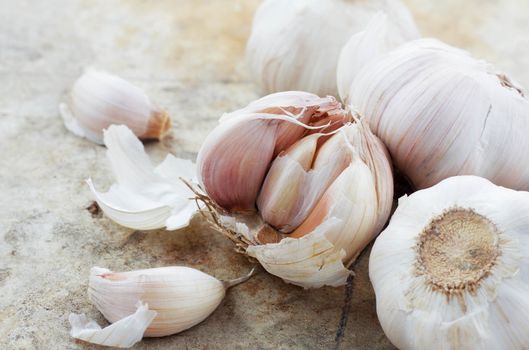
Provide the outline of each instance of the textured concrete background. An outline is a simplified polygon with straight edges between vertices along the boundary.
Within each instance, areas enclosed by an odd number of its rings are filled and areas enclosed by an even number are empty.
[[[251,264],[234,252],[230,243],[196,219],[189,229],[173,232],[135,232],[118,226],[100,215],[92,216],[86,208],[92,201],[84,179],[91,175],[100,188],[106,188],[112,180],[104,149],[74,136],[65,130],[57,112],[57,105],[63,93],[86,66],[95,66],[116,73],[146,89],[153,98],[170,112],[174,121],[173,136],[162,143],[147,144],[148,151],[155,160],[161,160],[167,152],[193,160],[202,141],[221,113],[243,106],[259,95],[256,87],[249,81],[242,57],[256,0],[94,1],[50,1],[1,0],[0,8],[0,349],[87,349],[98,348],[70,339],[67,317],[71,311],[82,312],[102,323],[104,319],[88,301],[86,292],[88,271],[94,265],[123,270],[183,264],[197,268],[221,278],[231,278],[247,273]],[[231,290],[217,311],[202,324],[176,336],[143,340],[135,349],[333,348],[343,304],[344,287],[304,291],[265,273],[261,273],[250,281]],[[424,35],[437,36],[450,44],[459,45],[495,63],[525,86],[529,85],[529,2],[497,0],[437,1],[407,0]],[[357,270],[352,305],[342,347],[358,349],[392,349],[377,322],[373,293],[367,277],[367,255],[363,255]]]

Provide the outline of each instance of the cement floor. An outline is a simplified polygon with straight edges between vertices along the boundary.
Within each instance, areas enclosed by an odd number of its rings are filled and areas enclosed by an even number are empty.
[[[70,338],[67,318],[70,311],[82,312],[104,324],[104,319],[87,298],[88,270],[95,265],[121,270],[184,264],[226,279],[245,274],[250,266],[246,259],[233,251],[231,243],[196,219],[188,229],[174,232],[137,232],[120,227],[101,215],[93,215],[86,209],[92,201],[85,179],[90,175],[102,189],[113,181],[104,149],[65,131],[56,106],[64,93],[85,66],[95,66],[116,73],[146,89],[157,102],[168,110],[174,121],[172,136],[161,143],[148,143],[147,150],[155,160],[161,160],[167,152],[193,160],[202,141],[222,113],[245,105],[258,96],[258,90],[249,79],[243,60],[244,47],[257,0],[95,1],[80,0],[62,1],[1,0],[0,5],[0,238],[0,349],[97,349]],[[262,272],[247,283],[233,289],[213,315],[203,323],[179,335],[142,341],[135,349],[222,349],[333,348],[344,303],[344,288],[327,288],[305,291]],[[525,86],[529,85],[529,3],[525,1],[435,1],[405,0],[415,16],[422,32],[462,47],[495,63]],[[358,264],[351,306],[341,345],[342,349],[393,349],[377,322],[373,292],[367,276],[367,254]]]

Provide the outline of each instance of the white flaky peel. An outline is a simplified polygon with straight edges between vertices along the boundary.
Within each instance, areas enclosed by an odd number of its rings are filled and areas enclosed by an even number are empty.
[[[463,51],[449,46],[433,39],[421,39],[403,45],[379,57],[361,68],[346,94],[348,102],[368,120],[372,130],[386,144],[396,166],[419,188],[431,186],[448,177],[458,175],[476,175],[484,177],[499,185],[515,189],[529,190],[529,169],[526,165],[529,152],[529,102],[521,90],[507,76],[495,72],[489,64],[473,58]]]
[[[208,137],[198,156],[198,175],[206,196],[199,195],[209,209],[215,227],[236,242],[240,249],[260,262],[267,271],[282,278],[287,282],[307,288],[343,285],[350,272],[346,269],[381,229],[389,216],[393,194],[393,179],[387,153],[382,143],[371,133],[367,124],[360,120],[352,123],[353,116],[332,99],[301,92],[284,92],[268,96],[221,119],[220,124]],[[314,101],[299,110],[300,105],[275,104],[297,101],[285,98],[294,95]]]
[[[140,230],[148,230],[162,228],[174,230],[187,226],[190,220],[197,210],[196,205],[190,198],[194,195],[181,180],[181,177],[190,181],[195,177],[195,164],[188,160],[180,159],[170,155],[157,167],[153,166],[141,143],[133,133],[125,126],[110,126],[104,133],[104,141],[108,149],[107,153],[116,181],[108,192],[102,193],[96,190],[89,178],[88,183],[97,202],[106,215],[114,221],[123,226]]]
[[[529,194],[497,186],[485,179],[474,176],[459,176],[449,178],[432,187],[400,199],[398,207],[388,226],[377,239],[371,251],[369,272],[376,296],[378,318],[384,331],[392,343],[400,349],[454,350],[459,349],[524,349],[529,347],[529,254]]]
[[[73,314],[69,318],[72,326],[71,335],[75,338],[101,345],[123,347],[130,347],[144,337],[156,337],[165,336],[181,332],[203,321],[216,309],[223,299],[227,289],[245,281],[253,275],[254,269],[246,276],[231,281],[223,282],[207,274],[195,269],[181,266],[174,266],[124,272],[113,272],[107,269],[95,267],[91,269],[89,283],[89,298],[106,319],[112,324],[102,329],[93,321],[88,320],[86,316]]]
[[[130,128],[135,135],[142,139],[160,139],[169,131],[171,124],[168,114],[153,104],[144,91],[121,78],[103,71],[89,69],[79,77],[70,90],[67,101],[59,106],[60,113],[63,118],[66,128],[78,136],[86,138],[91,141],[99,144],[103,144],[103,130],[114,124],[119,125],[125,125]]]
[[[410,13],[399,0],[360,1],[356,0],[329,0],[325,1],[305,0],[266,0],[261,4],[254,17],[251,34],[247,44],[246,54],[248,64],[256,80],[266,93],[291,90],[302,90],[321,95],[330,95],[337,96],[336,69],[340,52],[351,36],[363,30],[373,15],[381,10],[388,14],[388,32],[393,41],[403,42],[418,38],[419,34]]]
[[[145,331],[157,314],[155,311],[149,310],[148,305],[138,302],[137,308],[136,312],[102,329],[95,321],[89,319],[83,314],[79,315],[73,313],[69,315],[69,320],[71,327],[70,335],[74,338],[95,344],[123,348],[129,348],[141,340]]]

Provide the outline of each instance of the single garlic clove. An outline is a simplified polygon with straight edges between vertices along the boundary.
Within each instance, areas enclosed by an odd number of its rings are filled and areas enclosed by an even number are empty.
[[[363,29],[374,14],[379,11],[388,12],[390,31],[394,36],[410,40],[420,37],[408,9],[398,0],[352,1],[342,0],[319,1],[305,0],[286,1],[282,0],[265,0],[259,7],[253,20],[251,33],[246,50],[246,59],[256,81],[266,93],[293,90],[303,90],[322,95],[337,95],[336,70],[340,51],[349,38]]]
[[[311,129],[310,123],[327,118],[328,113],[340,108],[340,104],[332,97],[321,98],[312,94],[301,92],[285,92],[270,95],[252,103],[245,108],[223,116],[219,125],[207,138],[202,146],[197,159],[199,180],[211,199],[223,208],[233,211],[254,211],[257,197],[273,157],[290,146],[302,137],[305,131]]]
[[[103,144],[103,130],[114,124],[128,126],[136,136],[142,139],[160,139],[169,131],[171,124],[168,114],[153,104],[149,98],[142,90],[123,79],[105,72],[89,69],[76,81],[71,89],[67,103],[62,103],[59,107],[66,127],[75,134],[100,144]]]
[[[416,192],[409,196],[400,198],[398,206],[386,229],[379,236],[372,247],[369,265],[369,274],[375,292],[378,318],[384,331],[392,343],[400,349],[523,349],[529,347],[529,302],[527,298],[529,287],[529,193],[516,191],[495,185],[489,181],[475,176],[459,176],[449,178],[430,188]]]
[[[174,230],[187,226],[190,220],[197,210],[195,202],[189,199],[194,195],[179,178],[191,180],[195,175],[195,166],[191,161],[177,158],[170,155],[158,166],[154,168],[142,144],[127,127],[114,125],[104,131],[104,140],[107,147],[107,155],[117,182],[105,193],[101,193],[96,190],[89,178],[88,184],[97,202],[105,214],[120,225],[139,230],[149,230],[165,227],[169,230]]]
[[[215,310],[224,297],[227,289],[244,282],[254,275],[255,268],[247,275],[233,280],[224,282],[195,269],[179,266],[174,266],[116,273],[106,269],[97,267],[91,268],[88,291],[90,299],[112,325],[103,329],[93,321],[89,321],[85,315],[70,314],[69,320],[72,326],[71,335],[75,338],[101,345],[123,347],[130,347],[144,337],[154,337],[170,335],[183,331],[201,322]]]
[[[529,102],[520,89],[512,84],[504,75],[494,73],[491,66],[485,62],[473,58],[467,53],[433,39],[424,39],[407,43],[377,58],[362,68],[351,85],[348,101],[368,120],[373,131],[387,146],[397,167],[419,188],[431,186],[448,177],[463,174],[471,174],[484,177],[499,185],[515,189],[529,190],[529,169],[526,165],[529,148],[529,140],[526,136],[529,131]]]

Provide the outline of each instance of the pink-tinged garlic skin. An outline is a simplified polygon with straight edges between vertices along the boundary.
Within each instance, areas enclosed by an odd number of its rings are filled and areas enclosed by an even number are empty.
[[[247,121],[231,120],[222,124],[211,133],[202,147],[197,160],[199,179],[202,185],[210,197],[219,205],[227,210],[240,211],[254,211],[256,198],[265,175],[273,156],[278,129],[278,121],[255,119]]]
[[[334,113],[331,120],[329,113],[340,110],[341,105],[332,97],[321,98],[315,95],[303,92],[284,92],[266,96],[242,109],[223,116],[219,125],[206,139],[198,155],[197,162],[199,180],[210,198],[223,208],[232,211],[255,211],[257,197],[273,158],[296,142],[310,129],[312,123],[323,122],[327,125],[345,118],[340,114]]]
[[[215,228],[237,243],[250,256],[258,260],[267,271],[290,283],[307,288],[317,288],[324,285],[337,286],[345,284],[350,272],[347,268],[372,239],[378,234],[389,216],[393,198],[393,178],[389,158],[384,146],[371,132],[365,121],[342,109],[333,98],[328,98],[326,108],[316,109],[309,106],[267,107],[264,114],[249,109],[264,105],[260,99],[241,110],[222,117],[220,124],[207,139],[198,157],[199,177],[208,197],[221,207],[207,206],[215,220]],[[275,125],[299,127],[299,119],[306,117],[308,112],[310,117],[302,126],[307,130],[300,135],[287,129],[284,135],[290,135],[278,150],[279,128]],[[258,211],[250,215],[240,213],[242,204],[254,210],[257,203]],[[250,165],[250,160],[263,163]],[[292,96],[300,92],[287,92]],[[271,100],[269,95],[261,100]],[[249,136],[252,131],[258,135]]]

